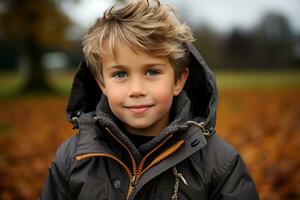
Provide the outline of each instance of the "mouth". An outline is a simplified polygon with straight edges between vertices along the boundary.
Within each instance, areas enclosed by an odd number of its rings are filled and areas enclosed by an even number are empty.
[[[140,115],[143,114],[149,110],[153,105],[135,105],[133,106],[126,106],[127,109],[131,112],[136,115]]]

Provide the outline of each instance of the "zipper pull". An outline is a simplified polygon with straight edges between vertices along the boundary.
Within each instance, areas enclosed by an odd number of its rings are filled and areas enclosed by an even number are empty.
[[[129,187],[126,200],[128,200],[133,191],[135,187],[135,183],[136,179],[135,176],[132,176],[131,180],[130,181]]]
[[[131,179],[130,183],[133,188],[135,185],[136,177],[134,175]]]

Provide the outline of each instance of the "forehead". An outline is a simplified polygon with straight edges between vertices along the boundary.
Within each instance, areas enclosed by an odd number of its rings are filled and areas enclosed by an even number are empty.
[[[162,57],[153,56],[150,52],[147,52],[139,48],[132,47],[123,42],[119,42],[114,46],[116,47],[108,47],[108,44],[105,45],[103,49],[104,51],[102,55],[102,63],[103,67],[108,67],[114,65],[134,66],[145,65],[157,64],[170,65],[169,59],[166,56]]]

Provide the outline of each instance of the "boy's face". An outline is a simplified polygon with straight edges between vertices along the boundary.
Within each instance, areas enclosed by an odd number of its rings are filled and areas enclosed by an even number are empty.
[[[99,84],[104,94],[107,96],[110,108],[116,117],[122,122],[125,129],[132,134],[151,136],[159,134],[169,123],[169,115],[172,102],[174,96],[178,95],[181,91],[188,75],[188,69],[183,73],[178,81],[175,83],[174,76],[175,78],[174,71],[167,57],[154,57],[142,51],[136,50],[133,53],[132,49],[123,43],[119,43],[116,53],[116,58],[114,59],[107,53],[102,56],[102,64],[103,84]]]

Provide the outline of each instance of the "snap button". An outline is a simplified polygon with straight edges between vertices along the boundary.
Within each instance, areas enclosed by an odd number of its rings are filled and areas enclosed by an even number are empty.
[[[114,188],[118,189],[119,188],[121,187],[121,181],[117,179],[115,180],[114,180],[113,184]]]
[[[199,139],[195,139],[191,142],[191,146],[194,147],[198,145],[200,141]]]

